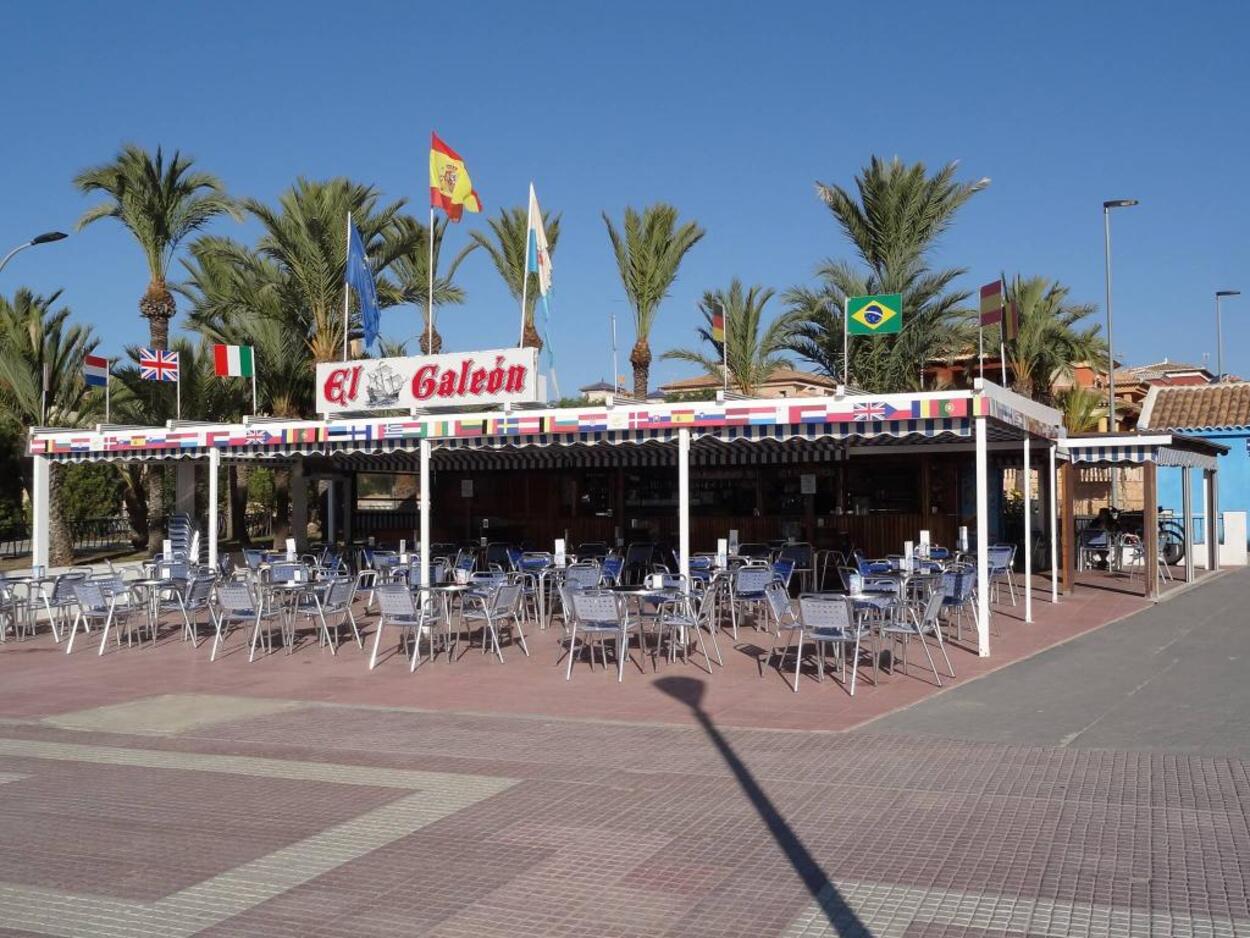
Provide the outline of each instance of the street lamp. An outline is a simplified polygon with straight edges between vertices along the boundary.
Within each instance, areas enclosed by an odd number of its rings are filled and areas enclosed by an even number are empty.
[[[13,249],[0,260],[0,271],[2,271],[9,261],[18,253],[28,248],[39,245],[58,241],[68,237],[64,232],[53,231],[38,235],[27,242],[21,244]]]
[[[1103,201],[1105,244],[1105,273],[1108,362],[1108,430],[1112,433],[1116,431],[1115,410],[1114,346],[1113,341],[1111,253],[1110,216],[1111,209],[1137,206],[1138,200],[1133,199]],[[1113,466],[1111,472],[1111,503],[1113,507],[1118,499],[1117,475]]]
[[[1232,297],[1241,295],[1241,290],[1220,290],[1215,293],[1216,307],[1217,345],[1217,371],[1216,380],[1221,381],[1223,375],[1222,348],[1221,298],[1226,297]]]

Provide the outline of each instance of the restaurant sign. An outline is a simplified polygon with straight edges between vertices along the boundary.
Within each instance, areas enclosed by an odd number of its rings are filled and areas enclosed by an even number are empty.
[[[537,350],[530,348],[504,349],[435,355],[319,363],[316,370],[317,412],[328,415],[364,411],[533,402],[540,400],[541,384],[537,366]]]

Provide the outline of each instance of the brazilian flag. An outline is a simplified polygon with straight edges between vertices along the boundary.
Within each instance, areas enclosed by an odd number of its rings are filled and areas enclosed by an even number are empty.
[[[877,335],[898,333],[901,329],[903,316],[902,297],[900,293],[850,297],[846,300],[847,330],[850,335]]]

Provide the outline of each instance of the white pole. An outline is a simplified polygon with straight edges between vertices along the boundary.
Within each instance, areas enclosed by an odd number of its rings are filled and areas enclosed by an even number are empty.
[[[1006,368],[1005,349],[1005,342],[1000,341],[1000,372],[1002,384],[1004,387],[1008,386]]]
[[[612,371],[611,380],[614,396],[619,386],[618,381],[617,337],[615,314],[611,314],[612,364]]]
[[[1181,467],[1184,552],[1185,580],[1188,584],[1194,580],[1193,547],[1192,476],[1191,467]]]
[[[723,304],[721,304],[722,332],[722,349],[724,389],[727,393],[729,389],[728,370],[728,329],[729,325],[727,311]]]
[[[216,572],[218,561],[218,515],[220,451],[217,447],[209,450],[208,469],[208,529],[207,533],[208,549],[208,562],[211,568]]]
[[[690,477],[689,473],[690,451],[690,432],[688,428],[683,427],[678,429],[678,451],[679,539],[679,572],[683,580],[683,585],[688,587],[690,568],[689,564],[690,550]]]
[[[253,402],[253,415],[257,415],[258,411],[257,381],[256,374],[257,363],[256,360],[255,349],[253,346],[252,351],[252,369],[251,382]]]
[[[344,292],[343,321],[344,334],[343,339],[343,361],[347,362],[348,358],[349,319],[350,295],[348,263],[350,255],[350,244],[352,220],[352,214],[349,210],[347,216],[345,250],[345,269]]]
[[[179,370],[175,381],[176,387],[176,419],[181,420],[181,368],[179,364]]]
[[[428,246],[428,255],[427,264],[428,268],[427,299],[427,354],[435,354],[433,342],[434,330],[433,295],[434,275],[434,256],[435,216],[433,204],[429,211]]]
[[[521,336],[519,346],[524,346],[526,318],[526,309],[529,272],[528,268],[530,231],[533,224],[533,205],[534,199],[531,197],[527,210],[527,226],[525,234],[525,246],[523,255],[522,278],[521,311]],[[531,196],[533,187],[531,182]]]
[[[983,324],[979,317],[978,322],[978,350],[979,372],[979,377],[984,378],[984,357]]]
[[[849,301],[849,297],[844,297],[843,322],[844,356],[843,381],[845,385],[849,388],[851,383],[849,365],[849,322],[848,317]]]
[[[1058,603],[1058,552],[1059,522],[1057,503],[1057,443],[1051,443],[1049,450],[1049,499],[1050,503],[1048,524],[1049,532],[1051,568],[1051,603]]]
[[[1024,574],[1025,620],[1027,624],[1032,622],[1032,503],[1032,485],[1030,460],[1031,454],[1031,439],[1026,432],[1024,441],[1023,458],[1024,541]]]
[[[420,475],[419,479],[420,487],[419,499],[420,521],[420,577],[422,585],[429,585],[430,569],[430,469],[431,443],[427,438],[420,441],[419,457]]]
[[[988,563],[988,541],[989,537],[988,512],[988,479],[987,424],[985,416],[977,416],[975,420],[975,479],[976,487],[977,571],[977,609],[978,655],[984,657],[989,656],[989,619],[990,613]]]
[[[33,566],[47,567],[49,558],[50,534],[50,463],[46,455],[34,455],[33,462],[32,489],[31,493],[32,509],[31,515],[32,533],[31,542]]]
[[[105,424],[111,423],[111,360],[106,358],[106,415]]]

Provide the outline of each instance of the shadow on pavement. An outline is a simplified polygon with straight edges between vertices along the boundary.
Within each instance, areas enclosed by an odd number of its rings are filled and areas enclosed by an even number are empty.
[[[705,689],[703,680],[689,677],[664,677],[655,681],[655,686],[664,693],[688,706],[709,738],[733,773],[738,783],[814,900],[818,902],[835,934],[844,938],[870,938],[872,933],[845,902],[837,889],[797,835],[778,811],[749,770],[701,707]]]

